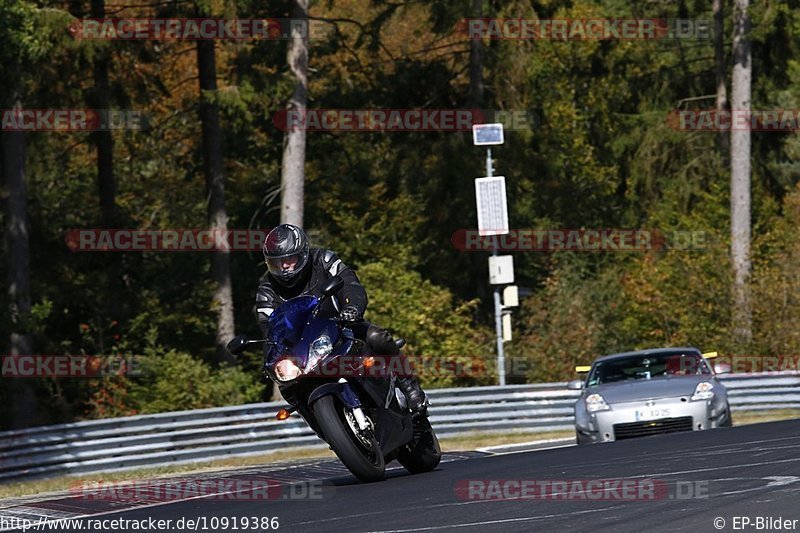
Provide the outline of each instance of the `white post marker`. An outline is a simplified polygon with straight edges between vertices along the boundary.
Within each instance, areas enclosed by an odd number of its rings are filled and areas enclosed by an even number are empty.
[[[494,255],[489,257],[489,282],[493,285],[504,285],[514,283],[513,255]]]
[[[506,308],[515,307],[519,307],[519,295],[518,286],[514,285],[510,285],[505,287],[503,291],[503,306]],[[513,271],[513,262],[512,264],[512,273]]]
[[[511,312],[504,312],[502,315],[502,319],[503,341],[512,341],[512,335]]]
[[[490,235],[504,235],[509,233],[509,225],[505,179],[504,176],[475,178],[475,186],[479,235],[483,236]]]

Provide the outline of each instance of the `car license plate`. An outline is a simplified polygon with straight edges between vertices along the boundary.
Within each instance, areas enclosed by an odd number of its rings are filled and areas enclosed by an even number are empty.
[[[670,410],[667,408],[649,408],[647,409],[636,410],[635,415],[637,421],[642,420],[650,420],[662,418],[666,418],[670,416]]]

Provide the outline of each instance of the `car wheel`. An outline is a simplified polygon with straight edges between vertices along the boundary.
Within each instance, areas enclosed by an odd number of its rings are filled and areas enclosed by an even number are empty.
[[[731,410],[729,406],[730,405],[726,405],[726,421],[719,427],[731,427],[733,426],[732,421]]]

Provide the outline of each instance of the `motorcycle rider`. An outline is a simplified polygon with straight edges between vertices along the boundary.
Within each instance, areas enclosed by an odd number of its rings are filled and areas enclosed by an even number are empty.
[[[266,237],[261,249],[269,272],[262,279],[256,294],[256,310],[260,326],[266,338],[269,326],[268,319],[272,312],[285,301],[300,295],[322,296],[319,290],[326,280],[337,275],[344,280],[344,285],[331,300],[341,319],[346,321],[356,337],[364,341],[374,354],[403,358],[400,350],[387,330],[362,319],[368,300],[366,291],[359,281],[354,271],[345,265],[334,252],[324,249],[310,248],[307,236],[300,227],[290,224],[282,224],[274,228]],[[404,375],[397,378],[398,386],[407,398],[410,409],[416,414],[426,415],[428,401],[415,375]],[[402,364],[401,368],[409,368],[408,364]]]

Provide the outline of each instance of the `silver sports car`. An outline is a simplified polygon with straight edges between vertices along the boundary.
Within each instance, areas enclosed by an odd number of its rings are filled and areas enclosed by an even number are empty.
[[[732,422],[726,389],[717,379],[708,359],[715,357],[716,353],[703,354],[695,348],[666,348],[622,353],[599,357],[590,367],[576,367],[577,372],[589,372],[586,381],[578,380],[571,382],[567,387],[583,391],[574,407],[577,443],[581,444],[605,442],[628,438],[681,431],[688,431],[730,426]]]

